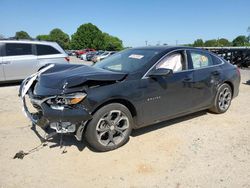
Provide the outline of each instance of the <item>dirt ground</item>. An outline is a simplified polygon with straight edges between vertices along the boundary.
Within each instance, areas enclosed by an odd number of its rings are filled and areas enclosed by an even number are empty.
[[[82,187],[172,187],[176,188],[197,187],[230,187],[234,188],[239,187],[250,188],[250,85],[244,84],[250,77],[250,71],[242,71],[242,82],[239,96],[234,100],[228,112],[221,115],[217,115],[206,112],[200,112],[181,118],[133,131],[130,141],[124,146],[114,151],[103,153],[98,153],[90,150],[84,143],[76,141],[74,137],[65,137],[66,148],[60,148],[58,138],[53,140],[43,147],[39,147],[23,159],[13,159],[14,154],[21,150],[28,151],[40,145],[40,140],[31,129],[31,124],[21,111],[21,102],[17,96],[18,86],[0,86],[0,188],[9,187]],[[62,153],[64,149],[67,153]]]

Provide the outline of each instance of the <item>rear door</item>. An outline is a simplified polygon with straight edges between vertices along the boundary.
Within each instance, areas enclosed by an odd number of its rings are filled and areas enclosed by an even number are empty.
[[[5,80],[3,67],[2,60],[2,49],[3,43],[0,43],[0,81],[4,81]]]
[[[6,80],[21,80],[34,73],[38,70],[38,66],[37,57],[33,54],[32,45],[33,44],[17,43],[6,43],[5,46],[5,53],[2,60],[4,65],[4,71]]]
[[[193,70],[193,85],[192,83],[193,91],[193,96],[195,96],[194,101],[193,99],[193,104],[196,109],[199,109],[211,106],[213,102],[216,92],[217,85],[220,83],[221,78],[222,74],[222,70],[220,66],[218,65],[223,62],[221,62],[215,61],[213,56],[206,52],[198,50],[190,50],[188,54]]]

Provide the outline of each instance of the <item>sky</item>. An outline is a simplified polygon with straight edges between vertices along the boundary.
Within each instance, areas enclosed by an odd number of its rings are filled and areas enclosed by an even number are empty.
[[[231,40],[240,35],[247,35],[247,29],[250,24],[250,0],[173,0],[171,1],[163,0],[66,0],[0,0],[0,33],[6,37],[14,36],[16,31],[24,30],[30,34],[30,36],[35,37],[40,34],[48,34],[53,28],[59,28],[71,36],[77,29],[82,24],[91,22],[103,31],[120,38],[126,47],[145,46],[146,42],[151,45],[167,43],[169,45],[193,43],[195,39],[201,38],[205,40],[211,39],[224,38]]]

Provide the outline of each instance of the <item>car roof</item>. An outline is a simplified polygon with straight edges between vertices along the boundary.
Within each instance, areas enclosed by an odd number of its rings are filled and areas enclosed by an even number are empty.
[[[169,51],[173,50],[184,49],[196,49],[196,50],[200,48],[196,48],[187,46],[146,46],[142,47],[136,47],[131,49],[143,49],[147,50],[145,49],[152,50],[157,50],[164,51],[169,50]]]
[[[56,42],[46,41],[32,40],[0,40],[0,43],[19,43],[34,44],[44,44],[51,45],[56,44]]]
[[[13,43],[28,44],[34,44],[47,45],[51,46],[55,48],[63,54],[67,54],[66,53],[58,43],[49,41],[32,40],[31,40],[0,40],[0,44],[3,43]]]

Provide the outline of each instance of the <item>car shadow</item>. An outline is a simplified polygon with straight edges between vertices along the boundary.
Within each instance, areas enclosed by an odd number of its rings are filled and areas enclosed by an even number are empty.
[[[61,147],[65,149],[61,152],[66,154],[65,150],[67,147],[76,146],[79,151],[83,151],[86,147],[91,151],[100,153],[91,147],[89,145],[84,139],[81,141],[77,141],[76,139],[72,138],[72,135],[63,135],[62,141],[63,141],[61,145],[61,137],[59,133],[55,135],[51,138],[47,140],[37,131],[35,126],[31,126],[31,130],[34,131],[34,132],[41,142],[42,143],[48,143],[44,146],[47,146],[47,144],[49,148],[52,148]],[[146,134],[150,132],[170,126],[180,122],[182,122],[198,117],[205,115],[208,113],[205,109],[204,111],[196,112],[192,114],[181,117],[166,121],[150,125],[142,128],[136,129],[133,130],[131,134],[132,137],[135,137]]]
[[[41,142],[42,143],[46,143],[51,144],[47,147],[52,148],[58,147],[62,148],[62,147],[66,148],[71,146],[75,146],[77,147],[79,151],[83,151],[84,149],[87,145],[84,141],[77,141],[76,139],[72,138],[72,135],[63,135],[62,139],[60,134],[57,134],[53,136],[53,137],[47,140],[37,131],[36,126],[31,126],[31,130],[34,132]],[[49,133],[49,134],[53,132],[51,131],[47,132]]]
[[[76,146],[79,151],[83,151],[87,145],[84,141],[77,141],[76,139],[72,138],[72,135],[64,135],[62,139],[63,139],[62,146],[61,143],[61,136],[59,135],[57,135],[52,138],[53,139],[48,140],[48,143],[52,143],[53,144],[48,147],[50,148],[54,148],[58,147],[65,148],[73,146]]]
[[[3,87],[7,87],[18,86],[22,83],[19,81],[15,82],[7,83],[0,83],[0,88]]]
[[[205,109],[204,111],[195,112],[195,113],[184,116],[177,118],[169,120],[154,124],[144,127],[138,129],[134,129],[131,134],[132,137],[134,137],[146,134],[147,133],[170,126],[171,126],[177,123],[185,121],[201,116],[206,115],[208,113]]]

